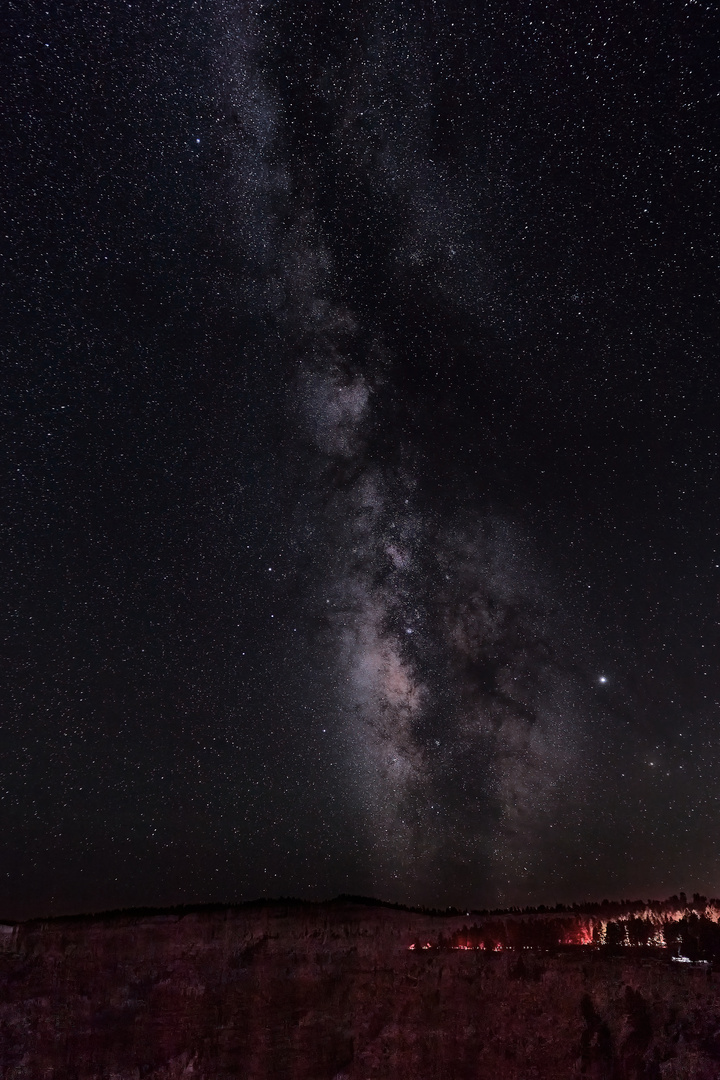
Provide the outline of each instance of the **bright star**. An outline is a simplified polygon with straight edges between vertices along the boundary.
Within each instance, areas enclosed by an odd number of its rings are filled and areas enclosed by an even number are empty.
[[[608,681],[606,676],[600,676],[598,681],[602,684],[604,684]]]

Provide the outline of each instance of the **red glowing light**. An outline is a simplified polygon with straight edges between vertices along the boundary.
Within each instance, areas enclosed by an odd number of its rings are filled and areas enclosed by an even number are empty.
[[[567,934],[562,940],[562,945],[572,945],[587,946],[593,944],[592,932],[586,927],[580,927],[575,930]]]

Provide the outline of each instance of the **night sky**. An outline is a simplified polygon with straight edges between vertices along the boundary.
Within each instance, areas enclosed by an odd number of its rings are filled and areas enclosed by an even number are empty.
[[[357,893],[413,904],[487,906],[720,891],[720,772],[717,213],[718,13],[704,2],[405,0],[170,0],[14,2],[2,38],[3,303],[0,756],[0,914],[7,917],[131,906]]]

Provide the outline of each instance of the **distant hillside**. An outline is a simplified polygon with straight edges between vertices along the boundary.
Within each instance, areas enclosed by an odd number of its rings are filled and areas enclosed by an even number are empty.
[[[347,896],[325,904],[270,900],[241,906],[108,913],[3,925],[0,934],[0,1077],[63,1080],[401,1080],[566,1080],[578,1076],[624,1080],[716,1080],[720,1073],[717,1001],[720,979],[713,964],[719,906],[700,897],[649,903],[583,905],[568,909],[474,913],[412,911]],[[673,960],[678,949],[693,953],[694,963]]]

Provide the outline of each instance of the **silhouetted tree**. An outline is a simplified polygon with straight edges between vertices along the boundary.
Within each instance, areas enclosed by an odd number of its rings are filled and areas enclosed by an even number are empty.
[[[636,946],[646,946],[652,931],[651,925],[647,920],[640,918],[632,918],[626,923],[628,937],[630,944]]]
[[[606,947],[617,947],[623,945],[625,941],[625,923],[613,920],[608,922],[606,932]]]

